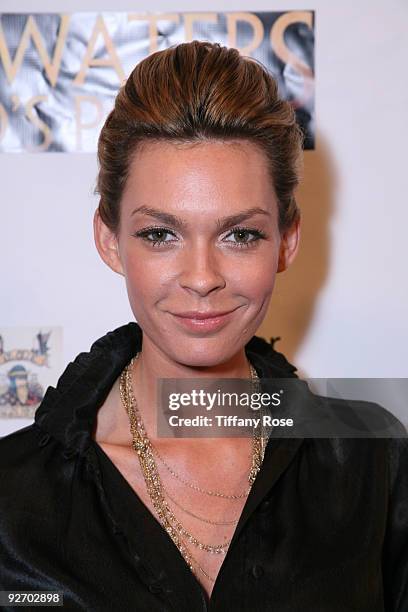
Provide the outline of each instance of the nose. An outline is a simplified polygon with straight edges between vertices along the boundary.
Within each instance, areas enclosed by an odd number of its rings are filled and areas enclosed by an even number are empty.
[[[197,244],[183,254],[182,270],[179,276],[179,282],[181,287],[202,297],[217,289],[221,289],[225,287],[226,283],[224,276],[221,270],[220,260],[221,254],[215,252],[215,249],[205,243]]]

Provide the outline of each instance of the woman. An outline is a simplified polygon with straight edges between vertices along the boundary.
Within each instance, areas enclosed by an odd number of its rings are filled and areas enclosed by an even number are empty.
[[[302,138],[290,105],[279,98],[275,82],[260,64],[219,45],[194,41],[150,55],[136,67],[121,90],[100,134],[98,191],[101,198],[94,222],[96,246],[105,264],[125,278],[130,304],[138,324],[131,323],[106,335],[68,366],[55,389],[49,388],[32,425],[1,440],[1,589],[59,591],[68,610],[269,610],[298,612],[408,610],[408,488],[406,440],[395,439],[270,439],[265,450],[261,438],[161,438],[155,430],[157,415],[156,383],[159,379],[200,378],[236,379],[296,378],[295,369],[271,345],[254,335],[266,313],[277,273],[285,270],[295,257],[299,240],[299,214],[294,195],[299,178]]]

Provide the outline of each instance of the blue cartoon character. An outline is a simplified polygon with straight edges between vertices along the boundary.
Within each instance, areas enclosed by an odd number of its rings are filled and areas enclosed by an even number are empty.
[[[8,375],[9,383],[7,391],[0,395],[0,405],[9,405],[14,406],[18,405],[25,406],[30,406],[38,404],[42,400],[44,395],[42,386],[39,383],[35,374],[29,374],[24,366],[19,363],[11,368],[7,374]]]

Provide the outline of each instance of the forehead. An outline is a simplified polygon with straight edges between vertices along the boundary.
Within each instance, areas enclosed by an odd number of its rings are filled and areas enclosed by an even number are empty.
[[[156,205],[162,208],[182,209],[187,213],[191,206],[195,210],[220,213],[219,208],[239,209],[243,206],[275,206],[275,199],[273,186],[265,153],[257,145],[244,140],[216,141],[215,140],[196,143],[177,143],[166,141],[152,142],[148,141],[141,144],[132,159],[122,201],[123,209],[136,205]]]

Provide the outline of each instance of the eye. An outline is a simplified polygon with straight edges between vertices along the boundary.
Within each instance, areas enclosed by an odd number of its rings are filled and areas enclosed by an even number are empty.
[[[266,238],[266,235],[260,230],[254,228],[236,227],[224,238],[224,242],[231,242],[234,246],[239,247],[248,247],[253,246],[260,240]],[[226,240],[230,237],[234,237],[234,240]]]
[[[266,235],[260,230],[254,228],[236,227],[227,234],[223,240],[223,241],[231,244],[234,248],[249,247],[255,246],[258,241],[266,238]],[[177,237],[174,232],[164,227],[149,227],[134,233],[133,236],[141,239],[155,247],[159,247],[166,244],[169,245],[177,241]],[[231,240],[228,238],[234,238]]]
[[[164,243],[170,243],[175,241],[173,240],[166,239],[166,236],[171,236],[175,237],[175,234],[171,231],[163,227],[152,227],[136,232],[133,236],[141,238],[147,242],[152,244],[152,246],[160,245]],[[153,236],[153,238],[150,237]]]

